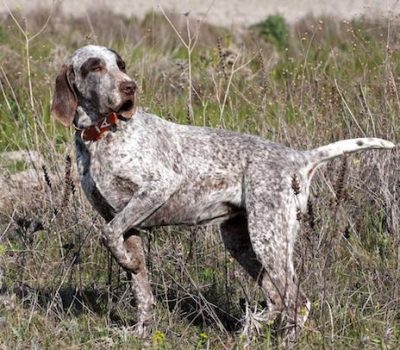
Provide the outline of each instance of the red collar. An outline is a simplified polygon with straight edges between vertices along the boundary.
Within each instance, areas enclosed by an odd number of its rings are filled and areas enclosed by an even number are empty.
[[[102,119],[96,124],[86,128],[82,129],[76,128],[76,133],[85,141],[97,141],[99,140],[104,136],[102,135],[116,126],[119,119],[116,113],[112,113],[106,117]]]

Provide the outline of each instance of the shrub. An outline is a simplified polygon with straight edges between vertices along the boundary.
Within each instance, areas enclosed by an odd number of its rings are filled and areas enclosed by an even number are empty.
[[[269,42],[275,45],[280,49],[282,49],[287,45],[289,32],[288,26],[284,18],[280,15],[270,15],[263,21],[257,24],[256,27],[258,29],[260,37]]]

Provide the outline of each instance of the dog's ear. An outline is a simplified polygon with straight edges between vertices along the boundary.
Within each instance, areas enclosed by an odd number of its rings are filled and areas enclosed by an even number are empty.
[[[72,85],[74,77],[74,73],[71,65],[66,65],[64,64],[61,68],[56,78],[55,87],[52,103],[51,110],[51,115],[67,127],[71,125],[74,119],[77,107],[77,97]]]

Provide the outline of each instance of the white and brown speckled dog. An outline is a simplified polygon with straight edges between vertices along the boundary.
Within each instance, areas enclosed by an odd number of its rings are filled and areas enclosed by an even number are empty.
[[[75,52],[57,76],[51,114],[67,127],[73,123],[77,129],[76,136],[77,161],[83,188],[89,200],[105,219],[104,242],[119,264],[131,274],[132,288],[138,303],[137,333],[144,334],[150,319],[154,298],[150,287],[141,238],[135,229],[166,225],[200,225],[219,222],[226,247],[243,268],[257,281],[265,294],[268,316],[271,320],[278,314],[284,312],[291,333],[305,322],[310,306],[303,292],[299,290],[293,265],[293,249],[299,224],[296,218],[297,209],[305,210],[311,180],[316,170],[322,163],[348,152],[374,148],[390,149],[395,146],[390,142],[374,138],[364,138],[341,141],[309,151],[297,151],[255,136],[228,131],[174,124],[137,109],[135,102],[136,83],[125,73],[125,64],[117,53],[104,47],[86,46]],[[292,186],[293,176],[297,177],[301,192],[295,196]]]

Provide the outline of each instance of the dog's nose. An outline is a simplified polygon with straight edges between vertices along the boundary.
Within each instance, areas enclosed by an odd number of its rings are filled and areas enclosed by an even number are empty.
[[[125,81],[121,82],[119,87],[120,91],[127,95],[133,95],[137,88],[137,86],[135,82],[133,81]]]

